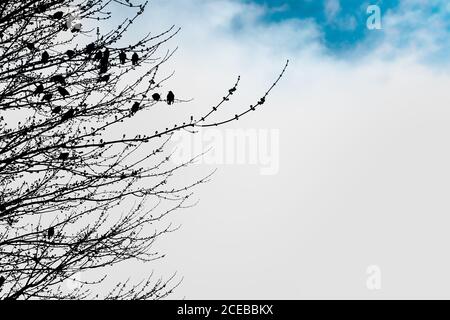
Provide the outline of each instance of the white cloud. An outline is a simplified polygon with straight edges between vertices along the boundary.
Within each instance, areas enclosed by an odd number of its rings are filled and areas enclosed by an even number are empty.
[[[327,21],[331,22],[332,21],[334,20],[340,11],[341,10],[340,1],[338,0],[326,0],[325,3],[325,9],[324,7],[325,13],[326,18],[327,16]]]
[[[236,99],[224,111],[232,114],[258,99],[280,70],[286,57],[293,61],[285,77],[262,109],[227,128],[259,128],[280,130],[280,174],[270,177],[258,175],[258,170],[243,166],[223,166],[209,185],[198,192],[201,202],[194,210],[173,218],[183,223],[183,228],[160,244],[170,255],[162,265],[169,270],[177,270],[186,278],[178,294],[190,298],[284,298],[371,297],[365,286],[366,267],[375,263],[388,275],[380,297],[421,297],[423,292],[434,292],[436,297],[446,295],[450,261],[443,255],[450,238],[445,226],[449,224],[448,183],[450,176],[448,143],[450,114],[450,74],[447,66],[437,70],[420,63],[417,58],[440,38],[433,35],[437,20],[414,34],[427,46],[397,47],[396,25],[416,13],[385,16],[387,38],[365,56],[344,60],[327,55],[320,42],[321,32],[314,21],[290,21],[267,25],[258,21],[265,8],[228,1],[158,1],[154,2],[141,26],[150,29],[167,26],[175,22],[184,28],[175,42],[181,47],[171,65],[177,72],[172,84],[177,94],[196,98],[193,103],[178,106],[176,111],[193,113],[207,109],[220,98],[240,73],[244,77]],[[206,173],[211,167],[192,168]],[[329,13],[338,11],[335,3]]]

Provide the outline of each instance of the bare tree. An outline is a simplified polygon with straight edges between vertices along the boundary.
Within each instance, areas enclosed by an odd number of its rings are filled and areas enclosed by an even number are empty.
[[[183,169],[196,159],[178,165],[170,164],[170,154],[165,149],[172,134],[178,130],[195,131],[196,127],[218,126],[236,120],[264,104],[267,96],[283,75],[287,65],[268,91],[257,102],[230,118],[209,121],[237,90],[239,79],[226,93],[213,108],[174,126],[165,125],[131,137],[117,133],[136,114],[151,114],[157,104],[176,104],[181,102],[169,88],[162,92],[170,76],[159,75],[160,68],[173,54],[173,50],[162,51],[162,46],[180,31],[174,27],[155,35],[148,34],[133,44],[124,43],[126,33],[148,4],[124,0],[5,0],[0,3],[0,271],[0,299],[79,299],[83,298],[132,299],[162,298],[177,286],[177,281],[148,278],[138,283],[119,282],[108,294],[100,295],[93,289],[106,278],[101,276],[92,281],[82,280],[75,290],[66,290],[62,283],[79,272],[100,269],[105,274],[108,267],[127,260],[152,261],[165,256],[153,251],[154,241],[162,235],[174,231],[177,227],[162,221],[170,212],[192,206],[192,188],[207,181],[209,176],[178,187],[171,181],[173,176],[183,174]],[[112,6],[131,8],[134,14],[109,31],[101,32],[97,25],[110,18]],[[69,9],[76,8],[76,14]]]

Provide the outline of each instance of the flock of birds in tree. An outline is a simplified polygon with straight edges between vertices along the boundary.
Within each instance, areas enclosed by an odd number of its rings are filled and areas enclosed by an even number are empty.
[[[84,51],[90,58],[95,51],[93,60],[99,62],[99,76],[97,82],[108,82],[110,79],[110,74],[106,74],[110,65],[109,59],[110,55],[109,49],[106,48],[103,52],[100,50],[96,51],[95,44],[92,43],[87,45]],[[70,95],[69,91],[64,87],[67,85],[65,77],[60,74],[51,76],[50,81],[57,85],[56,90],[63,99]],[[54,94],[50,92],[45,92],[45,86],[41,83],[36,86],[36,87],[33,93],[36,96],[42,95],[41,101],[44,101],[50,103],[53,98]],[[64,122],[73,118],[77,110],[72,108],[62,114],[61,121]],[[173,92],[169,91],[166,98],[167,105],[173,105],[175,101],[175,96]],[[140,102],[134,102],[130,111],[130,115],[133,115],[139,111],[140,107]],[[125,64],[127,60],[127,56],[125,51],[121,50],[119,54],[119,60],[121,64]],[[45,64],[49,62],[50,56],[48,52],[44,51],[41,56],[41,62]],[[139,59],[138,53],[134,52],[131,58],[132,66],[138,65]],[[65,161],[69,159],[69,153],[64,152],[59,155],[58,160]],[[52,108],[52,114],[60,114],[62,110],[61,106],[56,106]],[[152,99],[156,102],[161,101],[161,95],[158,93],[152,93]],[[69,50],[65,52],[69,59],[73,58],[77,52]],[[35,46],[27,45],[27,48],[31,50],[35,50]]]
[[[87,59],[93,59],[98,65],[98,74],[97,83],[103,82],[106,83],[110,81],[111,76],[108,72],[110,65],[110,52],[107,47],[102,51],[94,42],[85,47],[81,53],[87,55]],[[66,89],[67,85],[65,76],[61,74],[50,76],[50,82],[56,86],[57,93],[64,99],[68,96],[70,96],[70,92]],[[34,96],[41,96],[41,101],[45,101],[49,106],[54,96],[53,92],[46,91],[44,84],[39,83],[36,87],[33,93]],[[53,106],[51,112],[54,114],[61,114],[61,121],[64,122],[69,120],[75,116],[77,109],[71,108],[63,113],[62,106]],[[118,55],[118,59],[121,65],[125,65],[128,60],[127,53],[121,49]],[[49,240],[55,237],[55,227],[51,226],[43,232],[46,232],[44,236]],[[41,64],[48,64],[51,60],[51,56],[47,51],[43,51],[41,55]],[[258,103],[259,106],[265,102],[265,97],[276,84],[284,73],[287,67],[287,63],[279,77],[266,94]],[[130,115],[134,115],[139,111],[141,106],[139,102],[134,102],[131,107],[130,111]],[[70,158],[70,152],[60,152],[56,159],[63,162]],[[166,97],[166,103],[171,106],[175,101],[175,96],[173,92],[169,91]],[[138,66],[140,58],[135,51],[130,58],[132,66]],[[76,56],[78,52],[74,50],[68,50],[64,53],[70,60]],[[63,19],[64,13],[60,11],[53,14],[52,18],[59,20]],[[26,48],[34,53],[37,49],[33,43],[25,43]],[[153,93],[151,97],[156,102],[161,101],[162,96],[158,93]],[[4,285],[6,280],[4,276],[0,276],[0,288]],[[228,91],[230,95],[236,91],[236,85]],[[0,212],[6,211],[6,207],[0,203]],[[71,32],[79,31],[80,25],[77,25]],[[45,12],[45,5],[40,5],[41,11]],[[208,115],[212,112],[218,110],[216,105]],[[249,109],[254,110],[256,106],[251,105]],[[228,101],[229,97],[223,97],[224,101]],[[239,119],[237,114],[234,119]],[[191,115],[191,123],[194,118]],[[228,120],[223,123],[230,121]]]
[[[110,54],[109,49],[106,48],[103,52],[100,50],[96,52],[93,58],[94,61],[99,61],[99,76],[97,82],[109,82],[111,76],[107,73],[109,66],[109,58]],[[63,99],[70,95],[69,91],[65,88],[66,84],[65,76],[61,75],[54,75],[49,79],[57,85],[57,92],[61,95]],[[40,83],[36,87],[33,93],[35,95],[39,95],[43,94],[41,101],[50,102],[53,98],[53,93],[45,93],[44,85]],[[167,105],[172,105],[175,101],[175,96],[173,92],[169,91],[166,98]],[[121,64],[125,64],[127,60],[127,56],[125,51],[121,50],[119,54],[119,59]],[[50,56],[48,52],[44,51],[41,57],[41,63],[45,64],[49,62]],[[91,43],[85,49],[85,51],[90,57],[95,50],[95,44]],[[139,61],[138,53],[134,52],[131,58],[132,65],[137,65]],[[65,52],[69,59],[73,58],[77,52],[69,50]],[[156,101],[161,101],[161,96],[157,93],[153,93],[152,98]],[[26,46],[30,49],[32,47]],[[135,114],[135,111],[131,112]],[[34,50],[34,45],[32,49]]]
[[[97,82],[109,82],[111,76],[107,73],[110,66],[110,50],[107,48],[102,51],[97,49],[96,44],[92,43],[85,47],[83,53],[87,54],[88,58],[100,63],[98,67],[99,71]],[[69,91],[66,89],[67,83],[64,75],[58,74],[50,77],[50,81],[56,85],[56,90],[63,99],[70,95]],[[47,92],[43,84],[39,83],[34,90],[33,95],[38,96],[42,96],[40,100],[50,104],[54,96],[53,92]],[[77,109],[71,108],[60,116],[63,123],[74,117]],[[119,61],[121,65],[126,64],[128,59],[127,54],[124,50],[121,50],[118,56]],[[43,51],[41,55],[41,63],[46,64],[50,62],[51,56],[47,51]],[[175,103],[175,96],[173,92],[169,91],[166,97],[166,101],[169,106]],[[139,111],[140,107],[140,102],[134,102],[130,110],[130,114],[133,115]],[[138,54],[134,52],[131,57],[131,65],[137,66],[140,59]],[[61,152],[56,160],[64,161],[68,160],[70,155],[69,152]],[[55,236],[55,227],[50,227],[47,231],[47,238],[49,239]],[[67,50],[65,53],[69,60],[75,57],[77,52],[73,50]],[[54,106],[51,110],[53,114],[59,114],[63,111],[61,106]],[[33,52],[37,50],[33,43],[25,43],[25,47]],[[152,99],[156,102],[161,101],[161,95],[158,93],[152,93]],[[63,12],[57,12],[52,17],[58,20],[63,17]],[[6,279],[0,275],[0,286],[1,288]]]
[[[110,52],[108,48],[102,51],[97,49],[95,44],[91,43],[85,47],[84,51],[88,56],[90,58],[99,63],[99,74],[97,82],[104,82],[106,83],[110,81],[111,75],[107,73],[110,66]],[[65,88],[67,84],[64,75],[59,74],[51,76],[50,81],[57,85],[56,90],[63,99],[70,95],[69,91]],[[40,82],[36,87],[33,93],[36,97],[42,95],[41,100],[48,103],[52,101],[54,94],[50,92],[46,92],[44,85]],[[175,103],[175,96],[173,92],[169,91],[166,97],[166,101],[169,106]],[[120,64],[125,64],[128,59],[125,51],[121,50],[118,56]],[[45,64],[50,61],[50,54],[45,50],[41,55],[41,63]],[[131,62],[133,66],[138,65],[140,57],[135,51],[131,57]],[[74,113],[73,109],[71,109],[62,116],[63,121],[67,120],[73,117]],[[77,54],[74,50],[67,50],[65,53],[70,60]],[[135,114],[139,109],[139,103],[135,102],[131,108],[131,114]],[[153,100],[157,102],[161,100],[161,95],[155,92],[152,96]],[[52,113],[59,113],[63,110],[58,106],[52,109]],[[26,46],[29,50],[36,50],[35,46],[31,43],[27,43]]]
[[[93,42],[85,47],[84,51],[90,59],[93,54],[93,60],[99,62],[99,76],[97,82],[108,82],[110,79],[110,74],[107,73],[110,66],[110,52],[107,47],[103,52],[97,49]],[[65,87],[67,84],[64,75],[58,74],[50,77],[50,81],[57,85],[56,89],[59,95],[64,99],[71,94],[69,92]],[[46,92],[44,85],[40,82],[36,87],[33,93],[36,96],[42,95],[41,101],[44,101],[50,103],[54,96],[54,94],[50,92]],[[64,122],[74,117],[77,110],[72,108],[61,115],[61,121]],[[167,105],[173,105],[175,101],[175,96],[173,92],[169,91],[166,98]],[[127,61],[127,55],[125,51],[121,50],[118,56],[120,64],[125,64]],[[140,102],[134,102],[129,113],[133,115],[140,110]],[[44,51],[41,56],[41,63],[48,63],[50,59],[50,54],[46,51]],[[132,55],[131,60],[133,66],[137,65],[139,61],[139,56],[135,51]],[[156,102],[161,101],[161,95],[158,93],[152,93],[152,99]],[[52,114],[60,114],[62,110],[61,106],[55,106],[52,110]],[[73,58],[76,54],[74,50],[69,50],[65,53],[69,59]],[[63,161],[68,159],[68,154],[62,152],[58,159]],[[27,46],[27,48],[31,50],[35,50],[35,46]]]
[[[100,62],[99,72],[100,76],[98,81],[109,81],[109,74],[105,74],[109,66],[109,50],[105,49],[103,53],[99,51],[95,54],[94,59]],[[57,88],[58,93],[64,98],[71,94],[63,87],[66,86],[66,81],[63,75],[54,75],[49,79],[53,82],[58,85]],[[43,84],[38,84],[34,92],[34,95],[39,95],[43,94],[42,101],[50,102],[53,97],[53,93],[45,93],[45,89]],[[76,110],[72,108],[61,115],[61,121],[64,122],[74,117]],[[172,105],[175,101],[175,94],[170,90],[167,95],[166,101],[168,105]],[[133,115],[140,110],[140,102],[134,102],[130,111],[131,115]],[[64,161],[68,160],[70,155],[69,152],[61,152],[56,160]],[[127,59],[126,53],[122,50],[119,55],[120,64],[125,64]],[[47,230],[47,238],[50,239],[55,236],[55,231],[54,227],[49,227]],[[46,63],[49,61],[50,57],[47,51],[42,52],[42,63]],[[131,60],[133,65],[137,64],[139,60],[137,53],[134,53]],[[152,99],[157,102],[161,100],[161,97],[159,93],[152,93]],[[56,106],[52,109],[52,113],[57,114],[61,113],[62,109],[61,106]],[[70,58],[74,56],[75,52],[69,49],[65,54]],[[6,280],[4,276],[0,276],[0,287],[2,287]],[[92,45],[88,45],[87,52],[92,53]]]
[[[110,65],[110,51],[106,47],[103,51],[94,43],[90,43],[83,49],[81,53],[87,55],[87,59],[91,59],[98,64],[98,75],[97,82],[102,82],[106,83],[110,81],[111,76],[108,72]],[[50,104],[54,97],[56,92],[65,100],[71,93],[66,89],[67,85],[66,78],[63,74],[58,74],[50,77],[50,82],[56,85],[56,91],[48,92],[42,83],[38,83],[33,93],[34,96],[39,96],[41,101]],[[137,52],[134,52],[129,59],[125,50],[119,50],[118,59],[121,65],[125,65],[130,59],[132,66],[138,66],[140,58]],[[74,117],[77,109],[71,108],[63,113],[62,106],[53,106],[51,112],[54,114],[61,114],[61,121],[64,122]],[[43,51],[40,57],[40,63],[45,64],[51,62],[51,57],[48,51]],[[169,106],[175,103],[175,96],[173,92],[169,91],[166,97],[166,101]],[[134,102],[130,110],[130,114],[133,115],[140,110],[140,102]],[[33,42],[24,42],[25,47],[32,52],[36,52],[38,50]],[[51,15],[54,20],[62,20],[65,14],[61,10]],[[75,57],[79,52],[72,50],[67,50],[65,54],[69,60]],[[65,161],[69,159],[69,152],[63,152],[58,155],[58,160]],[[161,101],[162,96],[158,93],[152,93],[152,99],[156,102]],[[54,234],[54,228],[48,229],[48,237],[51,238]],[[44,13],[46,9],[45,5],[41,5],[37,10]],[[81,25],[76,25],[71,32],[80,31]],[[0,288],[2,284],[2,279],[0,276]]]

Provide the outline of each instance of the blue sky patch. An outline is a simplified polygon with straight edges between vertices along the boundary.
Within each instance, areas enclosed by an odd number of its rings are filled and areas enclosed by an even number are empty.
[[[383,13],[396,8],[399,4],[399,0],[379,0],[375,1],[347,0],[242,0],[247,3],[253,3],[264,6],[269,9],[267,15],[262,19],[267,23],[278,22],[290,19],[313,19],[320,28],[323,34],[323,41],[325,46],[333,51],[339,52],[354,48],[357,44],[363,41],[368,37],[377,36],[377,34],[371,31],[366,28],[367,14],[367,6],[377,4]]]

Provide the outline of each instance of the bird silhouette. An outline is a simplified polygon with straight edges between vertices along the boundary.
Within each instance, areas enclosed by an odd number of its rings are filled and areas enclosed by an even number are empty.
[[[138,61],[139,61],[139,57],[137,53],[135,53],[137,52],[133,53],[131,60],[132,60],[132,65],[137,65]]]
[[[64,88],[60,86],[58,86],[57,89],[60,95],[64,98],[68,95],[70,95],[68,91]]]
[[[34,92],[33,93],[34,95],[38,95],[42,93],[43,93],[44,89],[44,86],[41,84],[39,84],[36,88]]]
[[[34,51],[35,50],[35,46],[34,44],[29,42],[25,42],[25,45],[27,48],[28,49],[31,51]]]
[[[161,98],[159,93],[154,93],[152,96],[153,100],[157,101],[161,100],[159,99]]]
[[[105,73],[107,72],[109,64],[109,50],[107,49],[105,49],[101,58],[100,65],[100,74]]]
[[[52,99],[53,95],[52,93],[46,93],[48,94],[44,94],[43,98],[42,96],[42,101],[46,101],[48,102]]]
[[[67,112],[63,114],[62,119],[62,121],[66,121],[72,118],[73,117],[75,112],[74,109],[71,108],[71,109],[67,111]]]
[[[46,51],[45,50],[42,54],[41,58],[41,62],[43,63],[47,63],[48,62],[50,57],[48,52]]]
[[[59,20],[63,17],[64,13],[61,11],[59,11],[55,13],[51,16],[55,19],[58,20]]]
[[[47,235],[49,239],[53,237],[55,232],[54,227],[50,227],[47,232]]]
[[[0,287],[2,287],[6,280],[4,276],[0,276]]]
[[[167,104],[170,105],[174,103],[175,97],[174,93],[171,91],[169,91],[167,95]]]
[[[134,103],[131,109],[131,114],[134,114],[139,110],[140,104],[139,102],[134,102]]]
[[[100,68],[99,73],[100,74],[106,73],[108,70],[108,64],[106,63],[101,62],[100,64]]]
[[[107,75],[104,75],[98,78],[97,82],[108,82],[110,79],[110,74],[105,74]]]
[[[65,82],[64,76],[60,75],[54,75],[56,76],[52,76],[51,79],[54,82],[58,83],[62,85],[66,85],[66,80]]]
[[[69,58],[70,59],[75,55],[75,51],[71,50],[67,50],[66,53],[66,54]]]
[[[47,9],[47,5],[45,4],[39,4],[36,9],[36,12],[39,13],[44,13]]]
[[[119,54],[119,59],[121,64],[124,64],[125,63],[127,58],[126,53],[122,50]]]
[[[91,54],[95,49],[95,43],[91,43],[89,44],[85,47],[85,49],[86,53]]]
[[[56,107],[52,109],[52,113],[56,113],[54,114],[59,113],[61,112],[61,106],[56,106]]]
[[[110,53],[109,49],[107,48],[106,48],[103,54],[103,59],[107,61],[108,61]]]
[[[102,58],[102,53],[101,51],[97,51],[95,55],[94,56],[94,60],[101,60]]]

